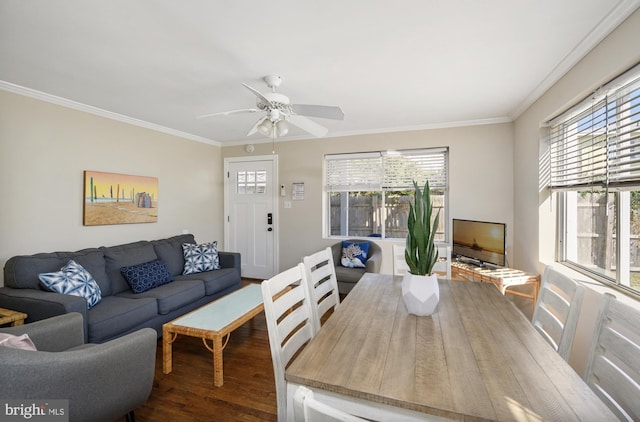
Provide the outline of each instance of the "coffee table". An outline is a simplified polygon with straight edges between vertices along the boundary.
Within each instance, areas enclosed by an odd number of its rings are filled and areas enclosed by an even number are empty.
[[[223,356],[222,352],[229,339],[230,333],[263,311],[263,302],[260,284],[250,284],[219,299],[163,325],[163,374],[169,374],[172,370],[172,344],[179,334],[195,337],[202,338],[205,347],[213,353],[214,384],[217,388],[223,385]],[[207,344],[207,340],[211,340],[212,345]]]
[[[8,324],[9,322],[13,326],[23,325],[24,321],[28,315],[24,313],[3,308],[0,308],[0,325]]]

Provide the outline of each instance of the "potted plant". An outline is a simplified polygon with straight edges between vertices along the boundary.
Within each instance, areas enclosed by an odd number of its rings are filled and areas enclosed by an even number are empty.
[[[405,249],[405,260],[410,269],[403,278],[402,287],[403,298],[409,313],[421,316],[431,315],[435,310],[439,301],[439,290],[437,277],[431,272],[438,258],[438,250],[434,243],[434,238],[439,222],[439,209],[432,222],[433,207],[430,197],[429,184],[427,180],[422,191],[415,180],[413,181],[415,192],[414,204],[410,204],[408,220],[408,232]]]

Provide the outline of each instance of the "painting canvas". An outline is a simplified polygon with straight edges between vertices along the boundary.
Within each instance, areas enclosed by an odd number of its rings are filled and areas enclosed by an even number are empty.
[[[148,177],[92,171],[84,171],[84,205],[83,222],[84,226],[158,222],[158,179],[154,177]]]

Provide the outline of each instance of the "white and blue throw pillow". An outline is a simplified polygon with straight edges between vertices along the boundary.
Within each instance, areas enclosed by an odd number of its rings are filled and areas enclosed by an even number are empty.
[[[185,263],[183,273],[185,275],[220,269],[219,258],[217,248],[217,241],[205,243],[199,245],[187,243],[182,244]]]
[[[367,242],[352,242],[342,241],[341,265],[344,267],[355,268],[365,268],[368,257],[370,244]]]
[[[46,273],[41,273],[38,276],[43,285],[50,290],[57,293],[84,297],[87,302],[87,308],[89,309],[99,303],[102,297],[100,289],[97,283],[88,271],[72,259],[58,272]]]
[[[135,265],[120,268],[121,273],[130,286],[133,293],[141,293],[154,288],[174,281],[174,277],[171,275],[163,261],[159,259]]]

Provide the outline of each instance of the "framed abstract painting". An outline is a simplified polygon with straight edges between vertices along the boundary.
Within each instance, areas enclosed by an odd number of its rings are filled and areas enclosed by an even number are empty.
[[[84,183],[83,222],[84,226],[142,223],[152,223],[158,221],[158,178],[92,171],[84,171]]]

